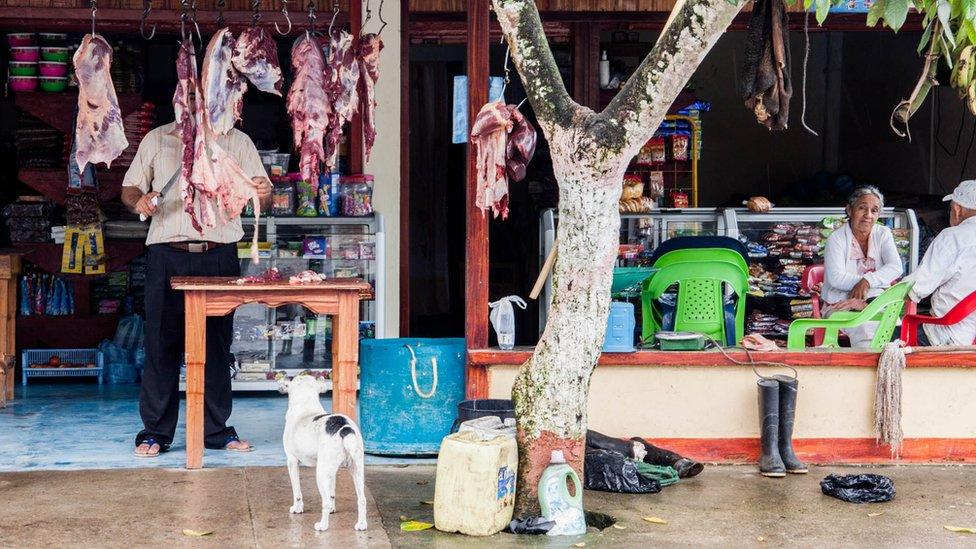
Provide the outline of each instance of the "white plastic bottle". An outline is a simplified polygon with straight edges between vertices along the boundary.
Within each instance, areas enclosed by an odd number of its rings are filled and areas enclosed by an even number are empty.
[[[606,89],[610,81],[610,65],[606,51],[604,50],[601,55],[601,59],[599,63],[599,84],[602,89]]]
[[[496,302],[488,303],[491,310],[489,318],[495,330],[499,348],[503,350],[510,350],[514,348],[515,340],[515,320],[513,303],[523,309],[528,305],[518,296],[506,296]]]

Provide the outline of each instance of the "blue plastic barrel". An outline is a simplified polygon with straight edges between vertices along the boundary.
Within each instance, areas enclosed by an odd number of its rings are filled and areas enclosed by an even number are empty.
[[[437,339],[402,338],[398,339],[364,339],[360,341],[360,428],[364,439],[366,452],[373,454],[404,455],[437,455],[442,438],[450,433],[458,405],[465,397],[465,343],[463,338]]]

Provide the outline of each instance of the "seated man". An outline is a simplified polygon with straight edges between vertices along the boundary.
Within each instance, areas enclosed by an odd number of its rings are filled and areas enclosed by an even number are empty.
[[[967,180],[959,184],[952,194],[945,197],[943,201],[950,201],[950,227],[942,231],[931,243],[917,269],[907,279],[915,283],[908,297],[916,303],[931,294],[931,314],[936,317],[944,315],[960,301],[976,290],[976,180]],[[919,344],[936,346],[947,345],[971,345],[976,335],[976,316],[971,315],[957,324],[945,326],[925,324],[918,334]]]

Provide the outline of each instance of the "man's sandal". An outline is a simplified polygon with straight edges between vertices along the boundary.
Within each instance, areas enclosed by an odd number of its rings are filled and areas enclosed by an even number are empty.
[[[163,451],[162,446],[154,437],[147,437],[138,444],[134,453],[135,456],[139,458],[153,458],[158,457],[161,452]],[[145,453],[140,453],[136,450],[143,445],[149,445],[149,451]],[[158,448],[154,453],[152,450],[152,446],[158,446]]]
[[[245,453],[252,452],[254,448],[248,442],[248,446],[245,448],[231,448],[227,446],[233,442],[241,442],[240,438],[236,435],[230,435],[226,439],[222,449],[223,450],[234,452]]]

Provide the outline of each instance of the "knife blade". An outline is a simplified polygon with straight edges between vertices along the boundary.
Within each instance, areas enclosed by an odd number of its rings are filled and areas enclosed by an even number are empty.
[[[153,206],[158,206],[161,197],[165,195],[179,179],[181,173],[181,169],[178,169],[171,177],[159,192],[151,201]],[[145,221],[149,218],[143,214],[140,214],[140,221]]]

